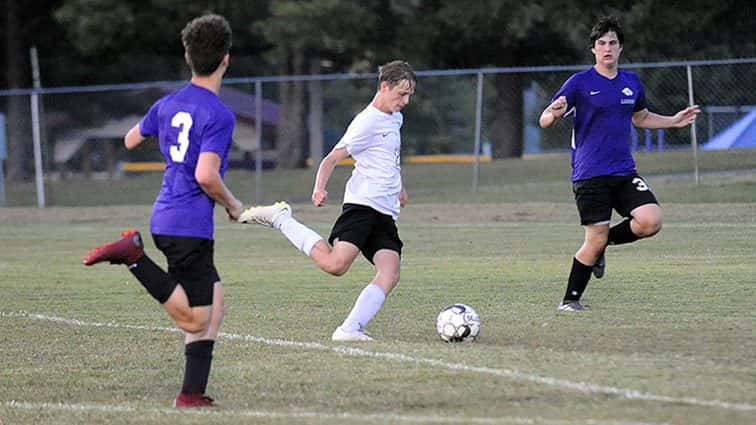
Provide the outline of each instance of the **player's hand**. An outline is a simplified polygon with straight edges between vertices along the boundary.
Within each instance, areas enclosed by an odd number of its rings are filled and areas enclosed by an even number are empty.
[[[548,109],[555,118],[563,116],[566,111],[567,105],[566,96],[560,96],[553,102],[549,105]]]
[[[323,206],[326,202],[328,197],[328,192],[324,190],[314,190],[311,199],[314,206],[319,207]]]
[[[399,195],[400,207],[402,207],[402,208],[406,205],[408,201],[408,197],[407,192],[403,189],[402,189]]]
[[[237,221],[239,218],[243,210],[243,203],[235,198],[230,205],[226,207],[226,211],[229,217],[229,221]]]
[[[678,112],[673,118],[673,122],[675,127],[682,127],[687,126],[695,122],[696,116],[701,112],[698,105],[692,105]]]

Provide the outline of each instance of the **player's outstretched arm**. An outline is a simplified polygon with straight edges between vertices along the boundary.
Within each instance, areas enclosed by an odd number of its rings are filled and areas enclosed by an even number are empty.
[[[685,108],[672,116],[667,116],[654,113],[645,109],[635,112],[632,117],[632,122],[636,127],[653,129],[664,128],[678,128],[687,126],[695,122],[696,117],[700,112],[698,105],[694,105]]]
[[[677,113],[672,118],[673,127],[684,127],[690,125],[695,122],[696,116],[701,112],[698,105],[694,105],[685,108]]]
[[[231,192],[224,183],[220,175],[221,158],[217,153],[211,152],[202,152],[199,157],[195,173],[195,178],[202,189],[206,193],[215,201],[226,209],[230,220],[237,221],[243,209],[243,205]]]
[[[347,157],[348,155],[346,148],[333,149],[321,162],[316,175],[315,183],[311,199],[313,204],[318,207],[324,205],[327,200],[327,193],[326,189],[327,183],[337,163]]]

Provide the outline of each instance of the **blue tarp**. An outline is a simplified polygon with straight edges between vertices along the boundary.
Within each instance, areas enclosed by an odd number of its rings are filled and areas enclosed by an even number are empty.
[[[756,108],[746,115],[718,134],[707,142],[701,145],[701,149],[706,150],[716,150],[736,148],[756,148]]]

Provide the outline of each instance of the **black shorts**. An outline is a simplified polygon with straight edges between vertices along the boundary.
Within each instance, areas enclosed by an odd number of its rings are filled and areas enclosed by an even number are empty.
[[[612,208],[623,217],[629,217],[632,210],[646,204],[659,204],[650,188],[638,174],[626,176],[600,176],[585,180],[573,182],[573,190],[582,226],[611,221]]]
[[[153,240],[157,248],[166,256],[168,263],[168,274],[172,284],[180,284],[187,294],[190,307],[212,305],[214,284],[221,280],[215,267],[213,258],[214,250],[214,240],[201,238],[159,235],[152,234]]]
[[[358,247],[367,260],[373,263],[373,258],[376,252],[381,249],[387,249],[397,252],[401,257],[401,251],[403,244],[399,237],[397,228],[393,217],[379,212],[372,208],[367,206],[347,203],[343,205],[342,213],[335,223],[328,240],[332,245],[335,240],[349,242]]]

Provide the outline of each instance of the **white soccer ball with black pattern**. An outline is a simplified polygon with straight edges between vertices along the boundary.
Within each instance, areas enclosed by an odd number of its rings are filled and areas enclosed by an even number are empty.
[[[446,342],[469,342],[473,341],[478,337],[480,330],[480,321],[478,313],[468,305],[457,303],[444,308],[438,315],[436,324],[438,333],[442,340]]]

